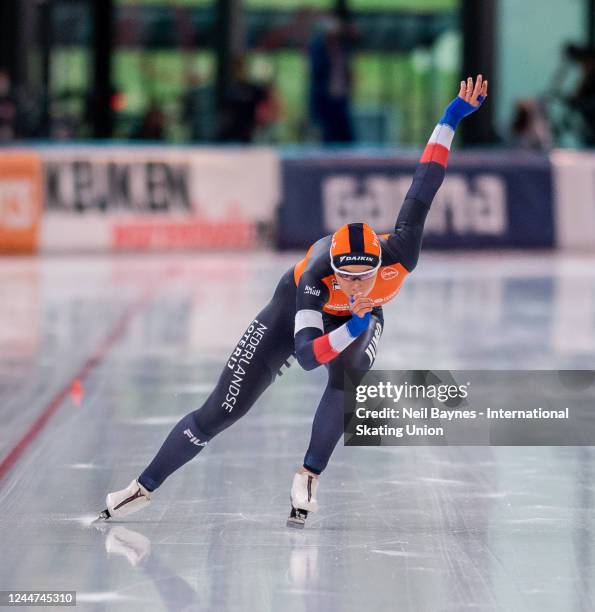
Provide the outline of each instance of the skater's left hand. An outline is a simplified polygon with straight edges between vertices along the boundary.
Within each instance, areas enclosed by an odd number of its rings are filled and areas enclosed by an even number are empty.
[[[461,81],[458,98],[463,100],[475,108],[479,107],[488,95],[488,81],[483,79],[482,75],[478,74],[475,84],[472,77],[468,77],[466,81]]]
[[[487,96],[488,88],[488,82],[483,80],[482,75],[478,75],[475,83],[472,77],[468,77],[467,81],[461,81],[460,85],[459,94],[448,106],[446,109],[441,122],[449,125],[455,130],[462,119],[476,111],[480,107]]]

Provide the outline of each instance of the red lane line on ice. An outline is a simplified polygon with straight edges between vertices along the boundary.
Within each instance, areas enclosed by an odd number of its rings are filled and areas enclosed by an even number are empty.
[[[102,362],[115,343],[123,336],[131,320],[146,304],[153,297],[150,291],[128,308],[118,321],[110,333],[83,365],[50,401],[45,408],[9,453],[0,463],[0,481],[4,478],[26,449],[43,429],[51,417],[57,410],[70,393],[72,387],[76,380],[84,380],[94,368]]]

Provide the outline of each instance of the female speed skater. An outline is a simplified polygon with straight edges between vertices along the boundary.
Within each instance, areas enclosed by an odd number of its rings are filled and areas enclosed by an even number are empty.
[[[309,512],[318,511],[316,493],[318,482],[343,431],[343,375],[346,368],[365,371],[373,366],[383,328],[382,305],[395,298],[405,278],[416,266],[421,246],[424,223],[434,197],[444,178],[451,144],[459,122],[480,107],[487,95],[488,82],[479,75],[461,82],[458,96],[449,104],[434,131],[416,168],[413,180],[396,220],[394,233],[378,236],[366,223],[352,223],[341,227],[331,236],[323,237],[311,246],[304,258],[282,276],[271,300],[250,324],[231,355],[213,391],[201,407],[183,417],[170,433],[149,466],[124,489],[108,494],[100,518],[123,517],[146,506],[155,490],[174,472],[202,451],[210,440],[245,415],[294,355],[304,369],[311,370],[324,364],[328,372],[328,382],[314,416],[309,446],[302,465],[294,476],[290,494],[292,510],[287,525],[302,528]]]

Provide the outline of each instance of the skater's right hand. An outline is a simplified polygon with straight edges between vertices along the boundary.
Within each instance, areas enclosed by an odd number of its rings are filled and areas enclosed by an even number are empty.
[[[350,297],[350,308],[353,315],[346,325],[349,333],[353,338],[360,336],[368,327],[372,309],[373,307],[373,301],[369,298],[359,293]]]
[[[365,296],[361,293],[358,293],[350,297],[350,309],[353,314],[361,318],[362,317],[373,310],[374,304],[373,300],[369,297]]]

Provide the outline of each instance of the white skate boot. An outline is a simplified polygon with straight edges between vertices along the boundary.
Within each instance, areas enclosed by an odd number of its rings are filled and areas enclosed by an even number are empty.
[[[287,526],[294,528],[303,529],[309,512],[316,512],[318,509],[318,503],[315,496],[318,485],[318,477],[308,472],[299,472],[295,474],[292,485],[290,498],[292,506],[290,516],[287,521]]]
[[[150,502],[151,495],[135,478],[128,487],[122,490],[110,493],[106,497],[106,502],[107,508],[99,514],[99,518],[106,519],[114,517],[123,517],[144,508]]]

